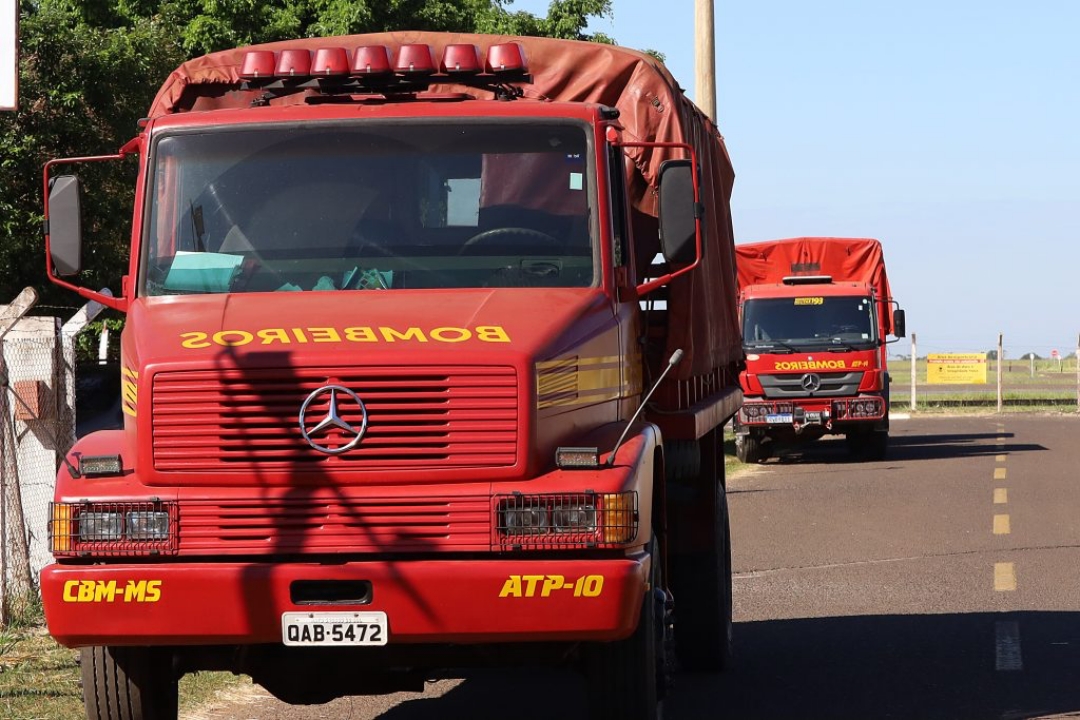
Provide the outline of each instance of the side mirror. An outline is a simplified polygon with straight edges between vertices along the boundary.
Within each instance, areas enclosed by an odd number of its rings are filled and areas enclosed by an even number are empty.
[[[893,320],[894,336],[898,338],[906,337],[905,310],[897,308],[893,312]]]
[[[665,258],[669,263],[682,265],[695,262],[698,258],[697,219],[703,211],[701,207],[695,200],[693,169],[690,160],[681,159],[664,161],[659,170],[659,208],[658,217],[661,248]]]
[[[66,175],[54,177],[49,186],[47,229],[51,261],[57,275],[64,276],[77,275],[81,270],[82,241],[81,236],[81,186],[77,176]]]

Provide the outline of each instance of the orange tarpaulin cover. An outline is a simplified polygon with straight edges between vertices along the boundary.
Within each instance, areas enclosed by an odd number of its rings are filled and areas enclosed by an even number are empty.
[[[871,285],[878,299],[887,304],[891,299],[881,243],[877,239],[863,238],[802,237],[736,245],[738,277],[740,288],[757,285],[782,283],[785,277],[803,275],[828,275],[836,282],[859,282]],[[884,312],[886,330],[892,331],[892,313]]]
[[[429,44],[440,58],[447,43],[473,43],[485,54],[492,44],[514,42],[522,45],[533,82],[523,85],[524,97],[516,102],[560,101],[596,103],[619,109],[624,141],[686,142],[695,148],[700,165],[705,209],[706,250],[702,268],[671,283],[668,301],[669,314],[668,353],[681,347],[690,361],[680,363],[674,372],[681,380],[739,362],[743,357],[737,319],[734,250],[729,204],[734,175],[724,143],[715,125],[685,96],[666,68],[649,55],[617,46],[544,38],[421,32],[394,32],[350,36],[291,40],[217,52],[183,63],[164,83],[150,109],[149,117],[176,112],[248,107],[261,90],[240,90],[239,70],[245,53],[254,49],[269,50],[380,45],[393,49],[408,43]],[[658,250],[655,184],[662,161],[684,157],[684,151],[673,148],[625,148],[631,173],[630,184],[639,272]],[[442,84],[431,90],[450,89],[489,99],[490,91]],[[304,93],[272,100],[271,104],[303,104]]]

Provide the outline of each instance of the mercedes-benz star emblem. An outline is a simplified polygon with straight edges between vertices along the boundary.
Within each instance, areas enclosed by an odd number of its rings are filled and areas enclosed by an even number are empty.
[[[365,405],[356,393],[340,385],[327,385],[316,390],[307,397],[299,411],[299,425],[303,437],[312,448],[320,452],[331,455],[343,453],[355,447],[363,437],[368,425],[368,415]],[[309,406],[318,398],[329,393],[329,406],[325,417],[308,430],[306,416]],[[339,403],[350,403],[354,403],[359,409],[362,420],[358,428],[342,419],[339,409]],[[336,447],[322,444],[313,438],[327,435],[335,429],[352,438],[346,444]],[[338,397],[343,394],[348,397]]]
[[[815,392],[821,388],[821,376],[815,373],[806,373],[801,380],[801,387],[808,392]]]

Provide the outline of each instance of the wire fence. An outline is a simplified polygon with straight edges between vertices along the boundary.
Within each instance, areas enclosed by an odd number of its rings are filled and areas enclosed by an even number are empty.
[[[34,325],[51,327],[9,333],[0,348],[0,376],[5,379],[0,397],[0,573],[0,615],[5,621],[19,604],[37,596],[37,577],[41,569],[51,561],[47,532],[48,510],[53,494],[58,463],[74,442],[73,371],[69,364],[73,353],[65,353],[64,341],[53,318],[33,318]]]

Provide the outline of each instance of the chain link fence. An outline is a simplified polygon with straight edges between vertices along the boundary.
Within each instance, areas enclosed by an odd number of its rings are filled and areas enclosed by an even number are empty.
[[[36,602],[39,596],[38,577],[41,570],[52,561],[48,535],[49,504],[53,499],[57,470],[75,441],[75,336],[101,308],[87,305],[63,326],[55,317],[24,317],[0,327],[0,628],[24,605]]]

